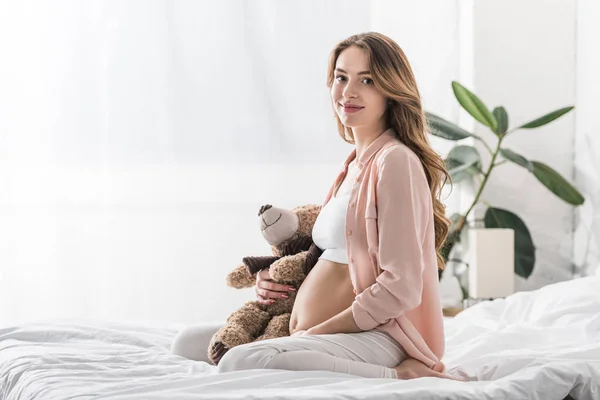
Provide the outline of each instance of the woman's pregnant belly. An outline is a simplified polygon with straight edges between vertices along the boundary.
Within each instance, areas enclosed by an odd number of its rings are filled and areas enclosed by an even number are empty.
[[[355,296],[349,273],[347,264],[342,264],[320,259],[313,268],[298,290],[292,312],[290,323],[290,334],[300,330],[306,330],[323,322],[336,315],[350,306],[354,300]]]

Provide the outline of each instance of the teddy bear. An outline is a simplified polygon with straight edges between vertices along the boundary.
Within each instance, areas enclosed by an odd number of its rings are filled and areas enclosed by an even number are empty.
[[[291,210],[275,207],[267,204],[260,207],[258,214],[262,235],[271,246],[273,256],[251,256],[242,258],[242,264],[229,273],[226,278],[227,285],[234,288],[247,288],[255,285],[257,272],[269,267],[270,278],[275,282],[292,286],[297,290],[317,261],[322,252],[312,241],[312,230],[321,208],[317,205],[302,205]],[[217,365],[226,352],[233,347],[246,343],[290,335],[289,327],[291,313],[297,292],[288,292],[288,298],[281,298],[272,304],[264,305],[257,301],[249,301],[229,316],[224,326],[213,335],[208,348],[208,357],[211,362]]]

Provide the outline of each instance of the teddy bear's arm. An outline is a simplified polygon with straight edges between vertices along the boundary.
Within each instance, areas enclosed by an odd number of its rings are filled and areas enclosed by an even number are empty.
[[[247,265],[241,265],[236,268],[227,274],[226,278],[226,282],[228,286],[239,289],[251,287],[255,284],[256,280],[256,274],[251,275],[248,270]]]
[[[243,257],[243,265],[239,266],[229,273],[226,278],[227,285],[231,287],[240,289],[243,288],[252,287],[256,281],[256,274],[261,270],[267,268],[275,261],[279,259],[279,257],[271,256],[260,256],[256,257]]]
[[[312,243],[312,244],[307,252],[306,258],[305,260],[304,271],[305,275],[308,275],[309,273],[316,264],[319,258],[323,252],[316,244]]]
[[[271,264],[280,258],[276,256],[253,256],[249,257],[245,257],[241,260],[246,267],[250,275],[254,275],[260,271],[266,268],[270,267]]]
[[[288,282],[292,283],[302,281],[313,268],[322,252],[314,243],[307,251],[303,251],[297,254],[283,257],[271,264],[269,272],[271,277],[274,281]]]

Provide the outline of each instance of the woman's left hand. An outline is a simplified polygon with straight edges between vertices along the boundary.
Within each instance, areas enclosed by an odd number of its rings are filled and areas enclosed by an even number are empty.
[[[291,335],[292,336],[300,336],[313,335],[320,334],[317,327],[313,327],[306,330],[302,330],[298,331]]]
[[[305,331],[303,335],[310,335],[325,334],[317,327],[319,326],[314,326],[316,327],[312,327]]]

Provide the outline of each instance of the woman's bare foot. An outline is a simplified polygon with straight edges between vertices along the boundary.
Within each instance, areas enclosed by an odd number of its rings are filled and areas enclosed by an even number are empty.
[[[463,381],[462,379],[456,378],[446,374],[435,371],[425,365],[421,362],[415,359],[410,358],[400,363],[395,369],[398,377],[398,379],[406,380],[424,377],[432,377],[455,380],[459,381]]]

